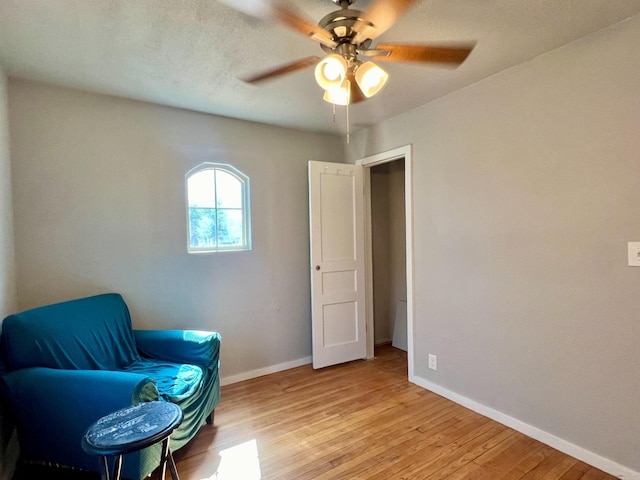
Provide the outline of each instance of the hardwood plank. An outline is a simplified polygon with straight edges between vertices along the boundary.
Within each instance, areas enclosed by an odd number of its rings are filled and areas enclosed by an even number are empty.
[[[338,434],[330,429],[305,440],[305,449],[294,458],[290,458],[285,469],[277,469],[277,473],[283,474],[295,467],[295,459],[309,458],[309,451],[319,450],[320,454],[313,456],[313,462],[308,465],[309,469],[313,469],[317,472],[318,465],[325,465],[327,469],[337,466],[356,456],[362,455],[363,450],[370,457],[373,449],[385,449],[388,445],[388,437],[402,438],[415,436],[415,428],[413,424],[416,420],[429,415],[437,416],[438,412],[446,408],[446,402],[434,403],[430,408],[412,409],[410,413],[400,414],[395,417],[390,416],[382,417],[370,416],[365,420],[353,425],[354,429]],[[323,441],[317,443],[313,440],[320,434]],[[353,436],[354,431],[358,432],[358,438],[354,441]]]
[[[451,453],[459,448],[458,443],[464,444],[472,440],[476,443],[480,444],[497,442],[498,443],[511,433],[502,426],[497,424],[487,423],[480,430],[476,429],[469,431],[463,431],[464,435],[460,436],[454,435],[449,443],[446,440],[441,443],[438,442],[429,446],[428,448],[418,451],[416,455],[403,455],[399,461],[391,467],[385,469],[380,473],[388,478],[409,478],[413,479],[426,478],[441,468],[441,462],[447,462],[451,457]]]
[[[560,477],[560,480],[577,480],[581,479],[584,475],[591,467],[583,462],[578,461],[570,470]]]
[[[594,467],[590,467],[585,474],[585,475],[581,477],[581,480],[608,480],[614,478],[604,472]]]
[[[406,353],[388,346],[376,349],[376,360],[356,362],[315,371],[309,365],[223,387],[221,402],[216,410],[215,425],[205,425],[190,443],[174,454],[181,480],[335,480],[339,479],[388,480],[468,480],[615,480],[611,476],[562,453],[407,381]],[[70,474],[22,470],[13,480],[27,478],[73,478]],[[96,477],[78,475],[77,480],[88,480]]]
[[[257,458],[249,461],[259,462],[259,479],[266,480],[408,479],[453,480],[459,479],[488,480],[526,479],[567,480],[614,480],[611,476],[407,381],[406,353],[388,345],[377,349],[375,360],[354,362],[317,371],[305,366],[223,387],[221,403],[216,410],[215,426],[204,426],[191,443],[176,453],[177,465],[182,480],[236,479],[254,480],[224,471],[227,455],[238,445],[251,445]]]
[[[317,371],[305,366],[223,387],[221,401],[216,411],[215,426],[204,426],[193,441],[176,453],[177,467],[182,480],[269,480],[406,479],[455,480],[459,479],[488,480],[528,479],[563,480],[615,480],[611,476],[407,381],[406,353],[389,346],[377,347],[375,360],[354,362]],[[256,479],[234,470],[254,466],[259,470]],[[234,455],[238,457],[236,467],[229,461]]]
[[[216,411],[215,425],[205,425],[190,443],[174,454],[181,480],[396,480],[533,480],[615,480],[611,476],[474,412],[408,382],[406,353],[389,346],[377,347],[375,360],[354,362],[317,371],[305,366],[223,387],[221,401]],[[74,478],[67,472],[58,477],[57,473],[22,469],[13,479],[36,478]],[[79,474],[76,480],[87,480],[96,478]]]

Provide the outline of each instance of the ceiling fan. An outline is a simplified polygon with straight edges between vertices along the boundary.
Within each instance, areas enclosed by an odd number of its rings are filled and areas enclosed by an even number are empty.
[[[323,57],[311,56],[244,78],[245,83],[255,84],[306,68],[314,66],[316,81],[325,91],[323,99],[335,105],[347,105],[360,102],[378,93],[386,83],[389,75],[371,60],[386,62],[401,62],[458,66],[465,60],[476,43],[452,44],[416,44],[382,43],[372,46],[373,41],[392,26],[417,0],[374,0],[366,11],[351,9],[350,5],[356,0],[331,0],[341,8],[326,15],[316,24],[308,20],[288,4],[277,0],[220,0],[221,2],[250,15],[269,18],[279,22],[318,43],[327,54]]]

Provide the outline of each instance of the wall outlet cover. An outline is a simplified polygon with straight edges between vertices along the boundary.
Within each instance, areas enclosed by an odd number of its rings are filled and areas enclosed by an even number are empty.
[[[628,266],[640,266],[640,242],[628,242]]]
[[[433,354],[429,354],[428,357],[428,368],[433,370],[437,370],[437,356]]]

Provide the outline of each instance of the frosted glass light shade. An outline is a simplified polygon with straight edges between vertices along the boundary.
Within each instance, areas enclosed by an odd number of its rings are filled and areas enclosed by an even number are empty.
[[[317,65],[315,69],[315,77],[317,82],[323,89],[328,90],[339,87],[343,84],[348,70],[348,65],[346,60],[343,56],[336,54],[331,54],[322,59]]]
[[[358,85],[366,97],[369,98],[378,93],[385,85],[388,79],[388,73],[374,63],[369,61],[359,66],[355,73],[355,78]]]
[[[345,79],[343,83],[338,87],[333,88],[325,91],[323,98],[324,101],[337,105],[346,105],[350,103],[350,82]]]

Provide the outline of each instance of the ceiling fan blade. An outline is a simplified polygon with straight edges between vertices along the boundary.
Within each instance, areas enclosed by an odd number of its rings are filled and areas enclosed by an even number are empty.
[[[444,45],[420,45],[388,43],[379,43],[374,50],[364,53],[375,60],[383,62],[406,62],[429,63],[439,63],[457,66],[463,62],[474,48],[475,43],[468,44]]]
[[[291,6],[285,3],[274,0],[272,0],[272,15],[275,19],[291,28],[301,34],[330,48],[335,48],[338,44],[333,40],[333,36],[326,30],[302,16]]]
[[[320,57],[314,56],[310,56],[305,58],[286,64],[250,77],[242,78],[243,81],[252,84],[256,84],[270,79],[315,65],[320,59]]]
[[[363,14],[362,18],[356,21],[352,28],[356,33],[352,43],[357,45],[369,39],[374,39],[383,33],[392,26],[399,17],[405,13],[417,0],[374,0],[368,9]]]
[[[272,11],[270,0],[219,0],[217,1],[235,10],[250,16],[258,18],[266,18],[270,16]]]
[[[285,25],[303,35],[331,48],[335,48],[337,44],[329,32],[313,22],[305,18],[290,5],[282,0],[218,0],[219,2],[228,6],[242,13],[261,19],[269,19],[277,21]]]

